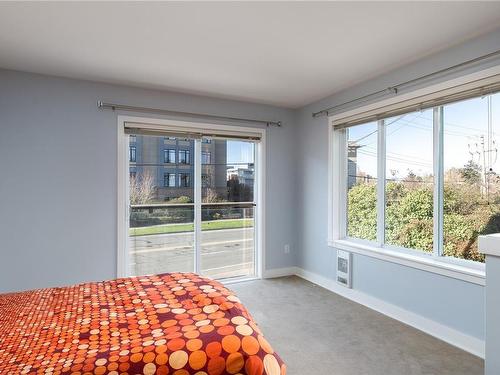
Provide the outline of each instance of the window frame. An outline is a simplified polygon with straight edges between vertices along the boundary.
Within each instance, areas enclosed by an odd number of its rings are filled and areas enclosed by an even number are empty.
[[[432,253],[385,244],[385,151],[386,143],[384,119],[378,120],[377,145],[377,241],[371,241],[347,237],[347,129],[334,129],[333,125],[336,120],[355,113],[362,113],[379,106],[400,102],[438,91],[455,87],[457,84],[497,74],[500,68],[496,67],[434,84],[408,92],[398,96],[372,103],[329,116],[328,127],[328,156],[329,160],[328,179],[328,246],[333,248],[347,251],[415,268],[485,286],[485,264],[469,260],[443,256],[443,211],[444,159],[443,146],[444,142],[443,121],[443,106],[433,107],[433,172],[434,178],[433,249]]]
[[[228,284],[247,280],[260,279],[268,274],[266,259],[266,208],[267,192],[266,188],[267,146],[266,141],[269,129],[236,125],[226,125],[203,122],[195,122],[153,117],[143,117],[124,115],[118,115],[116,132],[117,140],[117,180],[116,209],[117,220],[116,237],[116,271],[117,277],[129,277],[129,238],[129,186],[130,182],[129,173],[130,162],[128,161],[129,137],[125,130],[127,123],[141,124],[141,129],[161,129],[167,132],[173,131],[179,128],[192,130],[194,134],[201,130],[226,135],[230,138],[232,135],[243,136],[258,134],[260,141],[256,142],[255,166],[254,214],[255,220],[255,276],[250,277],[225,279],[223,283]],[[196,140],[194,145],[193,156],[194,173],[201,174],[201,158],[197,156],[201,146],[201,140]],[[191,176],[198,199],[199,213],[201,208],[202,193],[201,184]],[[201,215],[197,215],[198,229],[201,235]]]

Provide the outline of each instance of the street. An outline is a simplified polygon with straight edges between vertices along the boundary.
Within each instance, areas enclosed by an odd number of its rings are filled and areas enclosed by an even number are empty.
[[[201,237],[201,274],[214,278],[223,278],[239,276],[249,276],[254,274],[254,228],[240,228],[238,229],[231,229],[203,231]],[[191,273],[194,269],[194,232],[186,232],[184,233],[177,233],[129,237],[129,245],[131,260],[131,274],[138,275],[182,271]]]

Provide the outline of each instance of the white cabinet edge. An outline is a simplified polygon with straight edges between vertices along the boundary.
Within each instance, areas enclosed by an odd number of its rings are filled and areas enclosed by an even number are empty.
[[[488,255],[496,256],[500,257],[500,232],[495,234],[483,235],[479,236],[478,242],[478,246],[479,252]]]

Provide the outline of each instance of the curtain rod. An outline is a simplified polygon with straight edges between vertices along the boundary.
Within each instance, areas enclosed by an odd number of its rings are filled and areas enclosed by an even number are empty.
[[[359,102],[383,94],[397,94],[402,87],[422,81],[450,71],[465,67],[490,58],[495,56],[500,55],[500,49],[491,53],[457,64],[422,76],[414,79],[409,80],[387,88],[380,90],[371,93],[342,103],[337,105],[326,108],[312,114],[313,118],[324,116],[328,116],[330,112],[346,105]]]
[[[184,112],[168,110],[164,109],[141,107],[132,106],[112,103],[108,103],[101,101],[97,101],[97,107],[101,109],[121,110],[126,111],[136,112],[153,113],[167,115],[200,118],[210,119],[215,120],[244,122],[258,124],[264,124],[267,126],[272,126],[270,125],[281,127],[282,125],[281,121],[273,121],[261,120],[242,118],[222,116],[213,115],[197,113]]]

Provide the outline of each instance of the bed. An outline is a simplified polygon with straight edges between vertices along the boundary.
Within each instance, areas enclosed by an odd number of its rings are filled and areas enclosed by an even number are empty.
[[[123,374],[216,375],[220,374],[281,375],[286,374],[286,366],[275,352],[236,295],[218,282],[192,273],[170,273],[140,277],[123,278],[110,281],[87,283],[67,287],[43,289],[0,295],[0,374]]]

